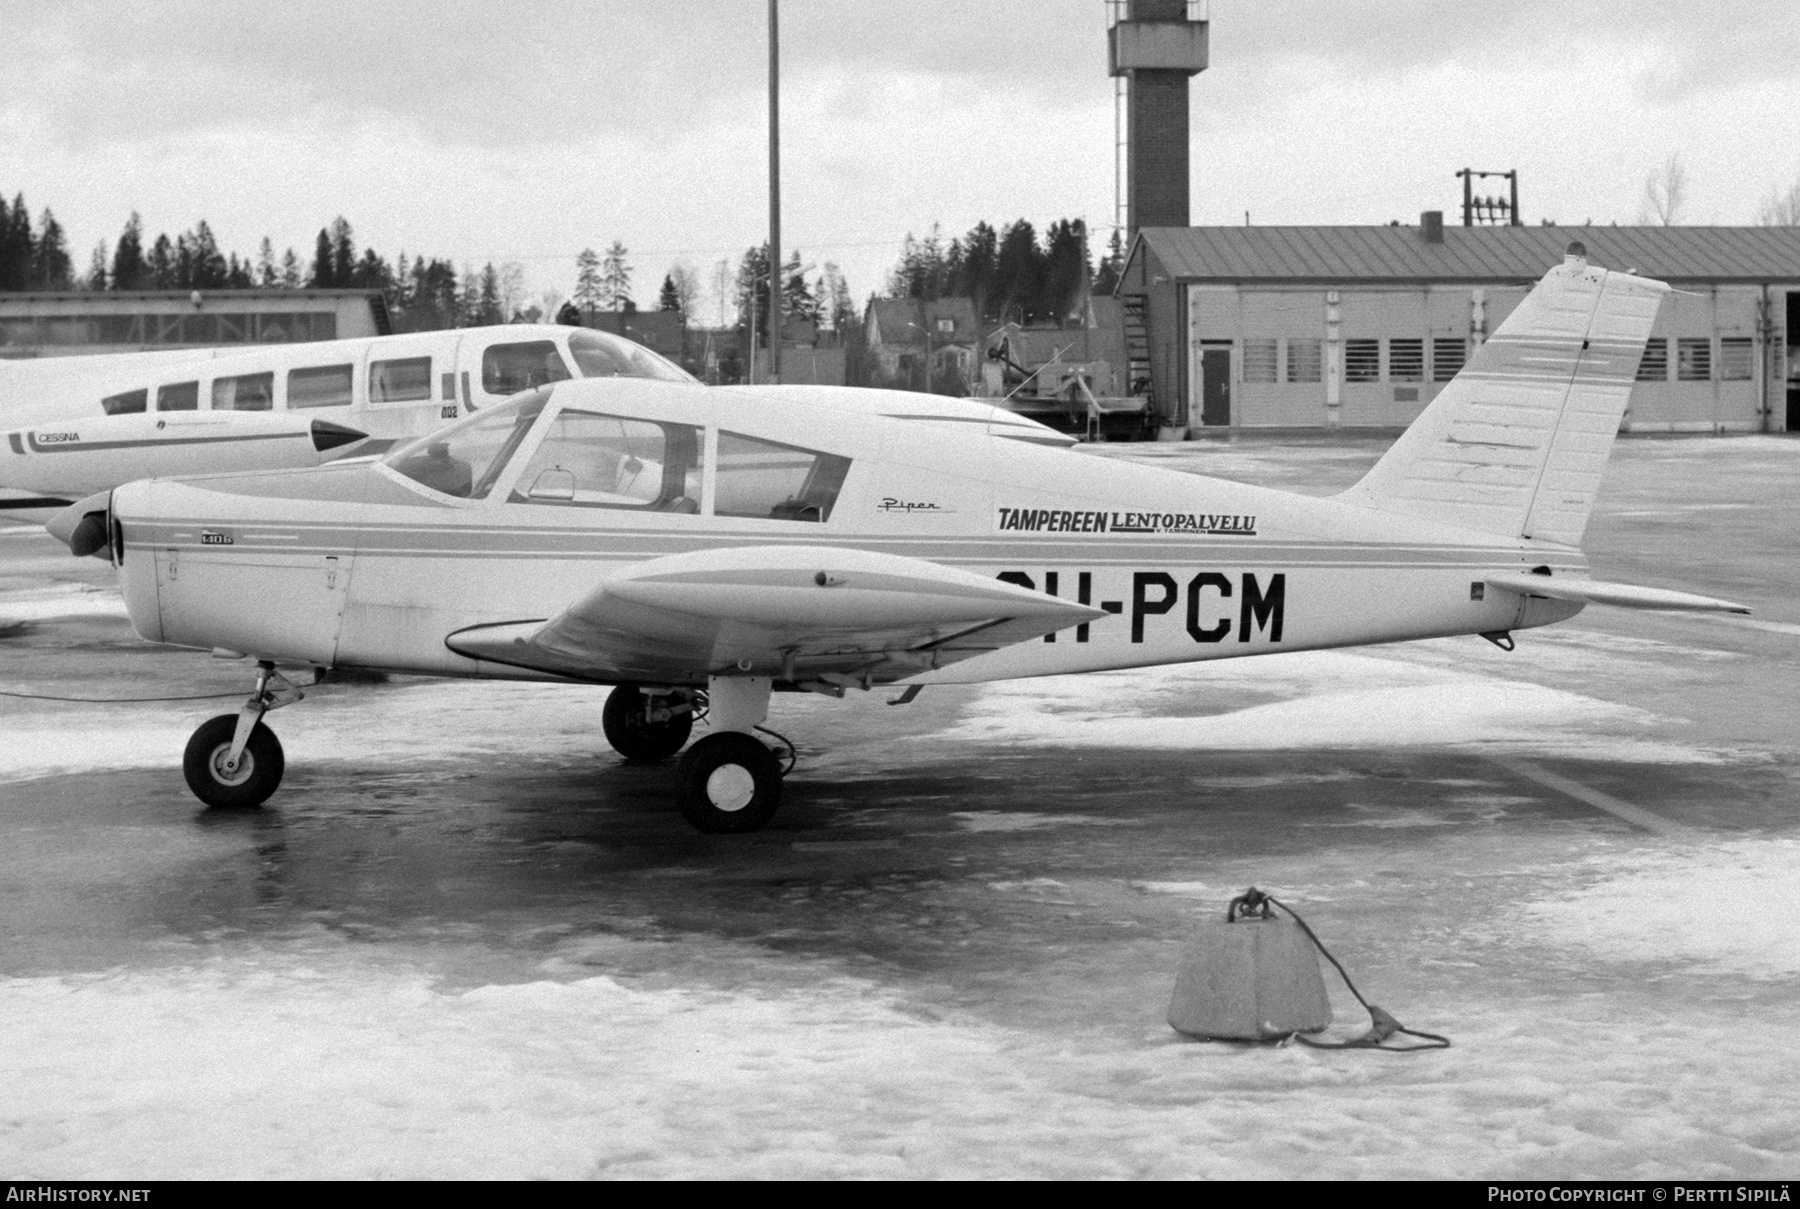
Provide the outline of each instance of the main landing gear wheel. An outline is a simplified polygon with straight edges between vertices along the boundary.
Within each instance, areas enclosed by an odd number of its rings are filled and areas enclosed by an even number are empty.
[[[736,834],[759,830],[770,820],[780,804],[782,778],[780,766],[774,754],[756,738],[740,732],[721,732],[704,737],[683,755],[677,773],[679,806],[684,818],[699,831],[712,834]]]
[[[275,733],[258,721],[234,770],[227,767],[238,720],[237,714],[224,714],[208,720],[195,731],[186,748],[183,763],[184,776],[192,792],[211,808],[243,809],[259,806],[273,794],[284,775],[284,753]]]
[[[602,716],[603,731],[609,744],[628,760],[659,761],[675,754],[686,744],[693,726],[692,701],[686,698],[651,698],[632,686],[619,686],[607,697]],[[656,717],[657,713],[666,714],[661,720]]]

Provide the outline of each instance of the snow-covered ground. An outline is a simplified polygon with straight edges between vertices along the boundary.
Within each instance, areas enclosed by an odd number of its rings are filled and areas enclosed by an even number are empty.
[[[1782,1178],[1800,1164],[1800,830],[1795,827],[1796,560],[1789,560],[1794,442],[1624,442],[1590,544],[1611,575],[1750,598],[1756,626],[1587,614],[1502,653],[1474,639],[929,692],[903,710],[874,701],[782,700],[774,719],[804,755],[776,828],[743,841],[698,840],[662,810],[663,776],[596,754],[599,691],[423,682],[321,687],[278,720],[294,780],[258,818],[210,819],[194,811],[173,767],[194,722],[233,703],[0,705],[0,1178],[877,1176]],[[1299,906],[1376,1002],[1456,1048],[1411,1056],[1193,1043],[1162,1022],[1182,944],[1253,881]],[[243,666],[133,647],[98,563],[69,564],[41,539],[0,533],[0,687],[87,697],[244,691]],[[1126,449],[1186,468],[1323,485],[1354,476],[1378,444]],[[1531,761],[1686,828],[1653,836],[1488,758]],[[1355,1001],[1333,987],[1339,1038],[1360,1028]]]

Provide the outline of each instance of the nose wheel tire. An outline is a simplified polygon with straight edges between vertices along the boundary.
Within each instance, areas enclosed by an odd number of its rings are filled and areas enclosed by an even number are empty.
[[[740,732],[721,732],[704,737],[684,754],[677,769],[678,797],[681,814],[699,831],[711,834],[735,834],[760,830],[779,808],[782,782],[780,766],[774,754],[756,738]]]
[[[694,722],[691,708],[660,721],[651,719],[653,701],[633,686],[621,686],[614,689],[606,701],[602,715],[603,730],[609,745],[628,760],[659,761],[675,754],[687,743]]]
[[[211,808],[241,809],[259,806],[274,793],[282,778],[285,764],[283,749],[274,733],[258,721],[234,770],[226,767],[237,725],[237,714],[224,714],[208,720],[195,731],[186,748],[183,763],[184,778],[194,795]]]

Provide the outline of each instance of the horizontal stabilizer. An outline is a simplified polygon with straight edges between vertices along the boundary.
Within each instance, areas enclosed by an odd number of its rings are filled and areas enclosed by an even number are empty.
[[[1521,594],[1560,600],[1648,610],[1705,611],[1749,614],[1750,607],[1724,600],[1670,590],[1596,581],[1578,578],[1568,579],[1532,574],[1500,574],[1487,576],[1485,582],[1491,587]]]
[[[553,618],[475,627],[448,636],[446,646],[464,656],[584,678],[681,682],[727,669],[800,684],[829,677],[884,684],[1107,615],[1098,609],[929,561],[844,548],[775,546],[716,549],[659,558],[625,568]]]

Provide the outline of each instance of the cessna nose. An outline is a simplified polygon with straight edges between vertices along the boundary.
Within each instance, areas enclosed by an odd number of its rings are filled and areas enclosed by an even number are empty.
[[[369,434],[346,426],[319,419],[314,419],[311,426],[312,441],[316,451],[322,453],[326,451],[366,439]]]
[[[74,556],[83,557],[96,554],[107,548],[109,537],[109,516],[111,491],[105,491],[86,497],[55,514],[46,524],[46,528],[53,536],[67,544]]]

